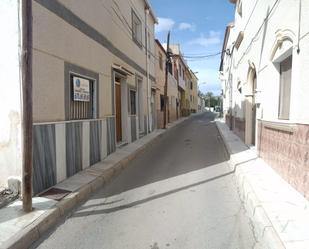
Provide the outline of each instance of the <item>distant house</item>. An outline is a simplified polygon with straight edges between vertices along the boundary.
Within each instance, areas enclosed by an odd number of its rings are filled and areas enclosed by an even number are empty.
[[[166,63],[167,57],[165,48],[161,44],[158,39],[156,40],[155,49],[156,53],[155,53],[158,60],[156,64],[155,70],[156,82],[156,103],[157,125],[158,128],[163,128],[164,124],[163,122],[164,116],[164,97],[165,77],[165,73]],[[178,117],[179,108],[178,87],[177,83],[178,79],[178,71],[174,63],[171,63],[168,69],[167,95],[167,109],[166,118],[167,122],[171,122],[175,121]]]

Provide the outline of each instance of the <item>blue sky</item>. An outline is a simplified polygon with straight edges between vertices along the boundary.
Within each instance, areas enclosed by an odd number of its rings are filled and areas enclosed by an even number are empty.
[[[234,19],[234,5],[227,0],[150,0],[153,8],[159,20],[159,25],[156,26],[156,36],[162,43],[166,43],[167,30],[171,30],[171,43],[180,44],[182,53],[189,56],[194,55],[202,55],[213,54],[221,51],[224,34],[226,25]],[[216,95],[220,93],[221,86],[218,77],[218,70],[220,62],[220,56],[216,56],[210,58],[201,60],[191,59],[187,60],[188,64],[193,71],[198,72],[199,83],[207,82],[204,84],[200,84],[200,90],[203,92],[211,91]]]

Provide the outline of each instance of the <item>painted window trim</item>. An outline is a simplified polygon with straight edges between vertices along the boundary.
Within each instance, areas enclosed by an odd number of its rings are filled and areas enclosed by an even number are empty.
[[[143,45],[143,37],[142,32],[143,34],[142,22],[138,15],[137,14],[134,10],[135,9],[131,8],[131,12],[132,26],[132,39],[139,48],[142,49]],[[134,25],[134,16],[139,22],[140,27],[141,31],[140,29],[141,40],[139,42],[138,39],[135,37],[133,29]]]
[[[272,63],[276,63],[280,62],[289,56],[290,55],[286,55],[284,59],[282,56],[283,54],[287,53],[288,49],[289,51],[290,49],[293,54],[294,41],[296,40],[296,36],[295,35],[292,31],[287,29],[283,30],[279,29],[276,33],[275,41],[271,50],[270,57],[270,61],[274,62]],[[282,47],[283,43],[285,43],[286,42],[290,42],[292,46],[288,46],[281,54],[281,56],[276,57],[276,52],[277,54],[278,49]]]
[[[94,84],[94,104],[93,102],[94,108],[94,112],[93,119],[97,119],[99,116],[100,111],[99,104],[99,87],[100,83],[99,78],[99,73],[90,70],[68,62],[64,62],[64,95],[65,121],[71,121],[70,116],[70,109],[71,87],[71,75],[74,74],[74,75],[93,80]]]
[[[128,87],[129,96],[128,100],[129,98],[129,115],[132,116],[136,116],[137,114],[137,103],[138,105],[137,98],[137,89],[133,87]],[[135,92],[135,112],[136,113],[132,114],[131,103],[131,91]]]

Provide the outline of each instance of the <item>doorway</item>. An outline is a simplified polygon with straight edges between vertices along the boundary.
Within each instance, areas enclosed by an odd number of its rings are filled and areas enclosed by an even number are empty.
[[[116,142],[118,143],[122,141],[122,115],[121,91],[121,80],[119,77],[115,77],[115,107],[116,125]]]
[[[247,89],[246,102],[246,117],[245,115],[246,124],[245,129],[246,127],[245,134],[245,143],[249,145],[255,146],[256,144],[256,116],[257,108],[255,96],[257,85],[257,79],[256,72],[254,68],[250,68],[249,70],[248,77]]]
[[[156,107],[155,100],[155,94],[156,94],[155,90],[152,89],[151,94],[151,122],[150,131],[153,131],[155,128],[156,119],[155,108]]]
[[[143,135],[144,133],[144,122],[143,109],[144,111],[143,102],[144,104],[143,97],[143,82],[141,78],[137,78],[138,94],[138,117],[139,131],[140,135]]]

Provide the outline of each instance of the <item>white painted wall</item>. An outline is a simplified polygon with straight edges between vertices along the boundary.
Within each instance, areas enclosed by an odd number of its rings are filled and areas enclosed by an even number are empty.
[[[0,125],[0,186],[7,186],[7,178],[10,176],[21,176],[21,138],[20,115],[20,82],[19,61],[18,12],[18,1],[8,0],[0,0],[0,30],[1,34],[0,45],[0,54],[1,58],[0,63],[0,97],[1,101],[0,110],[0,116],[1,120]]]
[[[242,0],[242,17],[235,11],[235,25],[231,30],[227,46],[231,50],[239,32],[244,30],[244,38],[239,48],[234,50],[232,60],[230,56],[225,55],[223,73],[221,77],[223,90],[225,95],[224,102],[225,113],[230,105],[230,91],[229,87],[225,88],[225,85],[228,80],[231,66],[231,70],[233,89],[232,106],[237,117],[244,117],[243,109],[238,109],[245,97],[244,96],[248,87],[247,81],[249,67],[249,63],[254,64],[257,72],[257,88],[261,91],[260,95],[261,105],[257,112],[257,117],[264,120],[285,122],[292,123],[300,123],[309,124],[309,105],[308,98],[309,90],[308,77],[309,67],[309,1],[302,1],[302,5],[301,24],[299,21],[299,6],[300,0],[279,1],[274,7],[275,0],[264,1],[250,0]],[[290,120],[286,121],[278,120],[279,86],[279,73],[275,59],[271,58],[276,40],[276,36],[288,34],[291,40],[290,45],[288,39],[284,42],[282,48],[275,51],[275,58],[287,50],[290,46],[293,54]],[[242,94],[238,93],[237,86],[239,81],[242,87]],[[297,53],[298,45],[298,41],[300,46],[300,54]],[[264,20],[271,11],[271,13],[264,24]],[[260,33],[257,32],[261,26]],[[300,35],[299,32],[299,24],[300,24]]]

